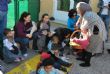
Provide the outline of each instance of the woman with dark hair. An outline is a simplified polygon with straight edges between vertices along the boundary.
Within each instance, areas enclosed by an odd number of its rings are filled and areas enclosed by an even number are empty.
[[[48,43],[50,39],[49,40],[50,28],[49,15],[45,13],[46,14],[43,14],[41,19],[38,23],[37,26],[37,30],[38,31],[34,32],[33,38],[34,38],[33,42],[34,40],[33,45],[33,49],[37,50],[35,49],[37,49],[41,51],[44,49],[44,48]]]
[[[69,18],[68,19],[67,26],[70,30],[74,31],[75,27],[74,27],[79,17],[77,14],[77,11],[75,9],[71,9],[68,14]]]
[[[29,42],[29,38],[33,37],[31,36],[33,35],[29,32],[32,30],[28,31],[30,30],[27,30],[33,26],[31,21],[31,17],[30,13],[26,12],[23,12],[19,20],[16,24],[14,28],[15,34],[15,41],[19,43],[20,43],[20,47],[22,55],[26,57],[27,55],[27,50],[28,46],[27,48]]]

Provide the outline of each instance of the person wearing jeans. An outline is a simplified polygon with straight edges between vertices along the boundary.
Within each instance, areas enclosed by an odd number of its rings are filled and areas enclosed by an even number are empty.
[[[0,0],[0,50],[1,48],[0,53],[0,59],[3,59],[3,49],[2,51],[3,45],[3,33],[5,27],[6,29],[7,21],[7,14],[8,8],[8,4],[9,2],[10,4],[11,0]]]
[[[99,7],[101,7],[100,14],[101,17],[105,24],[105,25],[107,32],[107,40],[105,41],[108,41],[108,37],[109,27],[109,18],[110,20],[109,13],[109,4],[110,0],[102,0],[102,6]]]
[[[15,26],[14,28],[15,34],[15,41],[19,43],[20,44],[20,48],[21,52],[24,57],[27,57],[27,51],[29,42],[29,38],[33,37],[32,36],[31,34],[27,33],[27,27],[26,26],[30,24],[28,23],[32,20],[31,19],[30,13],[26,12],[23,12],[19,20]]]
[[[20,43],[20,47],[21,53],[22,55],[27,56],[27,55],[26,52],[27,54],[27,49],[29,48],[27,48],[29,41],[29,39],[27,38],[15,38],[15,41],[19,43]]]

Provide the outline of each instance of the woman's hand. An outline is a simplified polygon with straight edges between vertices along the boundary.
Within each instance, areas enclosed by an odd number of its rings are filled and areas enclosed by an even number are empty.
[[[32,38],[32,35],[31,34],[27,34],[26,37],[31,38]]]

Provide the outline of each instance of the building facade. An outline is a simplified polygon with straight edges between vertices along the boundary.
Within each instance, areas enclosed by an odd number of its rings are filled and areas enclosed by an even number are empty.
[[[66,24],[68,17],[68,11],[71,9],[75,8],[76,3],[81,0],[40,0],[40,18],[42,14],[47,13],[51,16],[49,17],[54,17],[55,19],[55,21],[59,22],[60,24],[60,22],[64,24],[65,23]],[[90,0],[89,2],[94,12],[98,12],[99,9],[97,8],[97,4],[99,0]],[[83,0],[81,1],[85,1],[87,0]]]

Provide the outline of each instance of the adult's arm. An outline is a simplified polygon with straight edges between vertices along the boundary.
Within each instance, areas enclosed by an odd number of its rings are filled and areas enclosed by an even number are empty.
[[[71,34],[70,38],[74,38],[74,37],[76,33],[81,32],[81,30],[77,30],[75,31]]]
[[[82,20],[82,17],[79,17],[78,21],[77,21],[75,26],[79,26],[77,25],[81,24]]]

